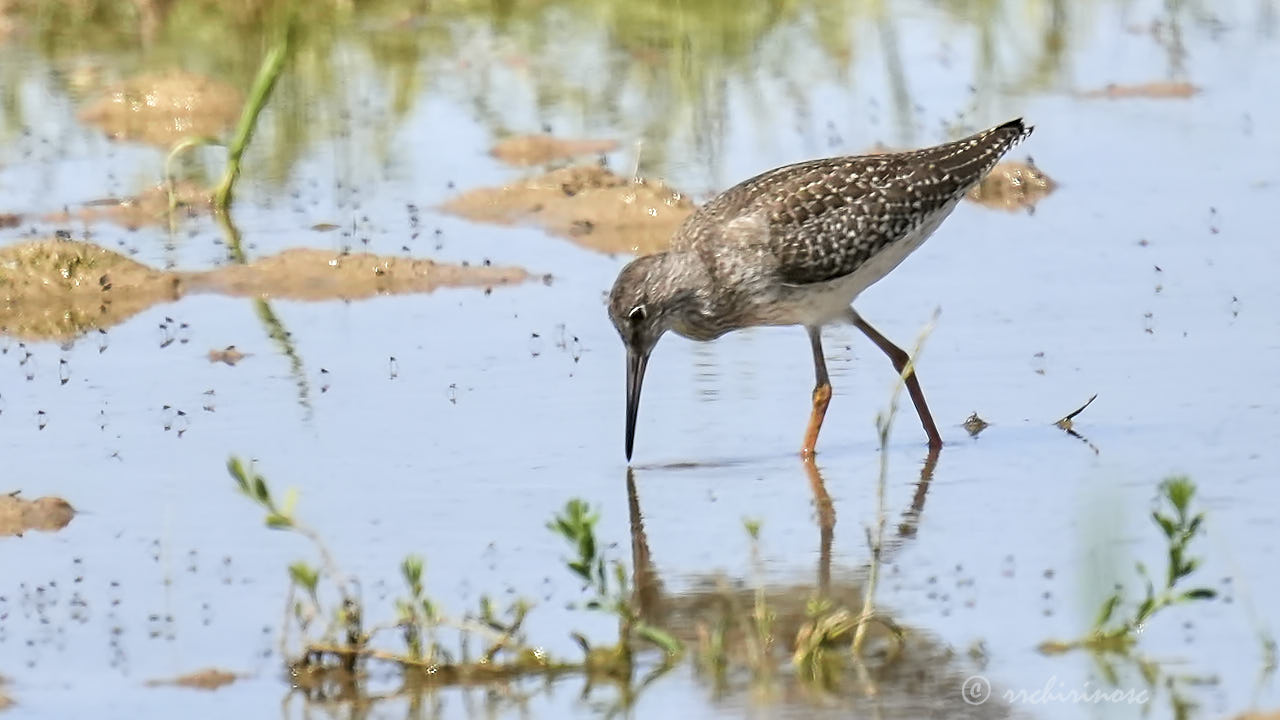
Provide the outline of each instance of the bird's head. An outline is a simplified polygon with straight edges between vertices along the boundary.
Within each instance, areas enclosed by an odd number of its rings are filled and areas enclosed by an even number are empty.
[[[661,337],[688,308],[694,298],[678,258],[670,253],[659,253],[635,259],[622,269],[612,288],[609,300],[610,317],[626,348],[627,360],[627,389],[626,456],[631,457],[642,382],[649,355]]]
[[[675,288],[666,270],[667,253],[637,258],[625,266],[619,274],[610,293],[609,312],[614,325],[627,348],[647,357],[662,335],[671,327],[672,311],[677,304]]]

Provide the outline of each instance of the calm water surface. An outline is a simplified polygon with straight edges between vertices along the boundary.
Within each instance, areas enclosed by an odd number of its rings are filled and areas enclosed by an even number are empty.
[[[984,717],[1172,717],[1182,699],[1196,704],[1188,717],[1215,718],[1280,707],[1263,642],[1276,632],[1280,442],[1280,248],[1273,227],[1280,182],[1280,51],[1274,2],[1242,2],[896,3],[879,14],[859,3],[789,4],[776,18],[667,5],[658,20],[560,2],[497,19],[486,12],[358,13],[300,57],[266,115],[233,214],[251,257],[300,246],[520,266],[553,281],[346,302],[272,302],[302,361],[296,373],[244,299],[203,295],[149,308],[124,323],[64,344],[0,338],[0,491],[64,497],[82,512],[63,531],[0,539],[0,667],[16,717],[331,716],[596,716],[609,698],[581,699],[581,680],[563,680],[520,701],[498,692],[444,690],[421,707],[394,698],[360,711],[291,699],[276,647],[289,562],[312,554],[305,540],[268,530],[225,475],[228,454],[254,458],[275,487],[301,489],[300,513],[362,582],[369,616],[390,616],[404,554],[425,554],[429,592],[456,613],[487,595],[535,600],[528,633],[558,653],[575,653],[570,630],[608,639],[610,622],[566,606],[581,597],[545,521],[574,496],[601,510],[600,537],[627,560],[633,543],[623,452],[623,355],[602,299],[628,254],[600,254],[534,228],[473,224],[434,209],[458,192],[520,177],[487,153],[502,132],[539,132],[621,140],[609,166],[659,177],[701,199],[763,169],[813,156],[932,143],[1021,114],[1038,128],[1013,159],[1033,158],[1060,186],[1030,214],[965,204],[916,255],[859,300],[859,312],[904,346],[942,309],[918,368],[947,443],[922,497],[917,494],[926,444],[908,404],[888,445],[889,551],[878,600],[940,654],[919,666],[942,690],[891,684],[882,698],[715,692],[685,664],[642,693],[634,716],[950,717],[977,712],[961,700],[963,678],[981,673],[996,690]],[[742,519],[759,518],[767,581],[802,599],[820,581],[823,539],[810,480],[797,456],[813,378],[804,333],[786,328],[735,333],[707,346],[666,338],[651,361],[636,446],[635,493],[655,571],[673,599],[704,590],[715,576],[750,579],[750,543]],[[37,20],[0,43],[0,212],[25,216],[0,234],[3,246],[64,229],[157,267],[197,270],[226,262],[215,221],[188,219],[172,239],[164,229],[40,219],[96,198],[131,194],[162,177],[164,152],[141,144],[114,142],[76,119],[87,94],[140,68],[180,65],[246,86],[257,60],[238,60],[201,35],[182,53],[179,12],[150,49],[95,37],[79,50]],[[1000,703],[1004,689],[1109,687],[1089,655],[1040,656],[1040,641],[1080,636],[1115,581],[1138,591],[1135,560],[1162,571],[1164,546],[1148,514],[1159,480],[1175,472],[1192,476],[1208,514],[1197,577],[1223,599],[1163,613],[1141,636],[1141,653],[1187,681],[1157,688],[1148,706]],[[853,330],[833,328],[826,341],[835,390],[817,461],[836,513],[828,569],[838,582],[860,583],[866,572],[880,458],[874,422],[894,382],[889,362]],[[249,676],[212,694],[145,683],[208,666]],[[1107,85],[1174,81],[1200,88],[1192,98],[1087,98]],[[1096,393],[1071,438],[1052,423]],[[233,345],[250,356],[234,367],[208,361],[208,350]],[[975,411],[993,425],[973,440],[960,425]],[[1133,666],[1120,664],[1118,688],[1146,688]],[[316,222],[356,228],[352,235],[311,231]],[[217,168],[219,151],[206,150],[194,165]],[[75,83],[77,68],[92,69],[88,90]]]

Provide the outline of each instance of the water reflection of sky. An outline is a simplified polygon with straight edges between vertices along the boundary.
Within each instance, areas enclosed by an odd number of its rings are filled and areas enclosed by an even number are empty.
[[[255,715],[284,695],[263,627],[278,624],[286,563],[307,551],[298,540],[267,533],[221,471],[228,452],[257,457],[276,485],[302,487],[302,512],[367,583],[371,614],[389,609],[398,561],[409,550],[427,554],[429,587],[454,609],[511,590],[540,601],[530,632],[570,653],[566,627],[608,633],[606,624],[563,609],[577,594],[544,521],[574,495],[603,507],[602,535],[628,555],[621,433],[622,356],[600,301],[623,259],[588,252],[534,230],[477,226],[430,210],[456,191],[514,177],[486,154],[495,128],[620,138],[611,166],[626,172],[640,138],[642,167],[699,196],[773,165],[822,154],[942,140],[944,124],[986,125],[1020,113],[1039,126],[1025,150],[1062,185],[1031,217],[963,206],[928,246],[858,302],[863,315],[905,344],[938,305],[944,312],[920,364],[924,386],[947,439],[915,538],[898,549],[880,598],[899,620],[965,652],[980,640],[996,687],[1038,688],[1051,676],[1078,686],[1095,672],[1087,657],[1041,658],[1034,645],[1085,629],[1104,590],[1139,557],[1159,568],[1161,548],[1144,512],[1161,476],[1185,471],[1198,480],[1209,515],[1203,576],[1234,601],[1169,613],[1143,635],[1144,652],[1220,682],[1193,693],[1206,717],[1280,704],[1273,685],[1256,686],[1276,554],[1277,318],[1280,296],[1270,273],[1280,262],[1269,210],[1280,149],[1274,10],[1268,2],[1186,7],[1181,17],[1182,59],[1141,29],[1166,16],[1160,4],[1065,4],[1060,60],[1044,60],[1048,9],[1016,2],[983,25],[947,4],[896,4],[889,19],[849,22],[845,64],[810,38],[825,25],[804,13],[762,37],[745,59],[676,74],[617,50],[601,24],[558,11],[546,24],[579,41],[524,54],[518,35],[472,19],[451,25],[459,56],[421,58],[422,79],[402,120],[389,122],[393,91],[359,39],[334,48],[337,105],[313,110],[327,120],[349,111],[348,136],[302,147],[284,178],[263,178],[263,160],[252,161],[234,216],[255,256],[300,244],[339,249],[342,235],[307,230],[315,222],[356,223],[373,252],[517,264],[556,276],[552,284],[326,304],[274,303],[303,360],[315,412],[307,420],[288,369],[244,300],[200,296],[153,309],[108,332],[109,347],[32,345],[34,380],[27,382],[15,341],[0,359],[0,448],[23,495],[61,494],[86,512],[61,533],[0,543],[9,611],[3,671],[30,712],[56,717],[108,696],[110,712],[160,715],[193,695],[140,687],[144,679],[215,664],[259,675],[216,696]],[[638,494],[654,559],[671,593],[710,571],[748,572],[743,516],[763,518],[763,546],[773,580],[812,583],[820,548],[811,492],[795,455],[812,381],[803,336],[794,328],[737,333],[707,347],[665,339],[651,365],[637,443]],[[16,88],[30,137],[6,118],[0,148],[0,212],[54,212],[66,204],[131,192],[159,176],[159,151],[109,142],[77,125],[56,72],[20,42],[0,51],[24,69]],[[872,421],[892,377],[884,359],[854,333],[834,328],[828,341],[836,390],[819,457],[836,512],[834,565],[853,572],[866,562],[864,529],[874,518],[877,458]],[[200,268],[221,259],[213,223],[196,220],[168,251],[162,231],[92,227],[94,242],[136,249],[139,260]],[[910,506],[925,450],[908,407],[893,434],[888,504],[891,520]],[[711,704],[706,691],[684,679],[658,684],[640,710],[750,713],[734,700]],[[1175,78],[1204,88],[1192,100],[1080,100],[1075,91]],[[1098,454],[1049,425],[1095,392],[1100,398],[1078,420]],[[22,598],[53,579],[61,589],[48,626]],[[580,360],[546,342],[534,358],[530,337],[555,338],[561,325],[582,344]],[[165,316],[191,324],[190,343],[158,348]],[[231,344],[254,355],[236,368],[207,362],[205,352]],[[166,405],[187,411],[191,426],[181,439],[165,429]],[[994,425],[974,442],[958,426],[975,409]],[[89,599],[92,621],[63,622],[73,593]],[[410,242],[407,203],[422,207],[422,236]],[[120,625],[126,666],[114,667],[110,628]],[[1032,716],[1078,717],[1078,707],[1034,707]],[[556,695],[544,712],[577,710],[570,690]],[[0,242],[18,242],[32,223],[0,233]],[[289,127],[267,121],[264,148]],[[72,382],[58,385],[58,359],[68,360]]]

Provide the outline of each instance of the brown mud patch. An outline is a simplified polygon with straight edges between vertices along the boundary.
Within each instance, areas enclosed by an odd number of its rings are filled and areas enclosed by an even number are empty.
[[[165,184],[161,183],[146,188],[136,196],[121,198],[106,198],[85,203],[75,208],[47,215],[43,219],[47,222],[58,224],[77,222],[89,225],[104,221],[118,225],[130,230],[136,230],[143,227],[158,227],[167,225],[169,211],[169,190]],[[174,184],[175,215],[191,217],[209,213],[212,209],[212,194],[206,187],[190,182],[179,182]]]
[[[153,687],[175,686],[209,691],[213,691],[230,684],[241,678],[237,674],[215,668],[208,668],[168,679],[156,679],[147,681],[146,686]]]
[[[54,532],[67,526],[75,514],[74,508],[66,501],[60,498],[49,496],[28,500],[19,497],[18,491],[0,496],[0,537],[9,536],[22,536],[26,531],[35,530],[46,532]],[[0,687],[0,696],[4,695]],[[1,702],[0,709],[4,706]]]
[[[1031,162],[1003,162],[996,165],[966,196],[968,200],[990,208],[1012,211],[1024,209],[1033,210],[1036,204],[1055,190],[1057,185],[1053,180]]]
[[[490,287],[520,283],[530,279],[529,272],[515,267],[456,265],[438,263],[432,260],[382,256],[366,253],[336,254],[332,251],[300,248],[287,250],[244,266],[230,266],[203,273],[187,274],[186,283],[192,291],[211,292],[223,295],[317,301],[338,299],[352,300],[381,295],[428,293],[442,287]]]
[[[83,122],[98,127],[114,139],[138,141],[167,148],[183,138],[194,136],[216,136],[227,130],[238,118],[243,101],[240,91],[222,82],[189,72],[176,69],[161,73],[144,73],[109,88],[100,96],[84,105],[78,117]]]
[[[536,135],[518,135],[505,138],[496,143],[490,152],[493,157],[509,165],[522,166],[542,165],[555,161],[588,155],[609,153],[617,149],[619,145],[618,141],[603,139],[564,139],[545,134]]]
[[[1188,82],[1182,81],[1156,81],[1147,83],[1133,84],[1108,84],[1102,88],[1078,93],[1078,97],[1089,99],[1130,99],[1135,98],[1158,99],[1186,99],[1192,97],[1200,92],[1200,88]]]
[[[474,221],[508,225],[527,224],[539,226],[552,234],[567,238],[580,245],[597,251],[647,254],[665,249],[675,231],[695,207],[687,197],[658,181],[627,179],[597,165],[576,165],[527,178],[502,187],[471,190],[447,201],[440,209]]]
[[[176,300],[181,294],[178,279],[99,246],[66,240],[41,240],[0,248],[0,332],[24,339],[39,340],[60,340],[71,339],[89,330],[113,325],[159,302]]]
[[[230,366],[234,366],[250,355],[239,351],[234,345],[230,345],[221,350],[214,349],[209,351],[207,356],[210,363],[216,363],[220,362]]]
[[[175,301],[192,291],[240,297],[273,298],[311,301],[360,299],[378,295],[429,293],[444,287],[491,287],[525,282],[532,276],[518,267],[449,265],[423,259],[392,257],[362,253],[345,255],[315,249],[293,249],[244,265],[223,267],[201,272],[165,272],[143,265],[110,250],[86,242],[58,239],[36,241],[0,248],[0,332],[25,340],[70,340],[88,331],[112,326],[156,304]]]

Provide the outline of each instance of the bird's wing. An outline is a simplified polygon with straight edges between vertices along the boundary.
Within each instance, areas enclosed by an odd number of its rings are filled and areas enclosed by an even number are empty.
[[[769,229],[763,240],[776,259],[781,281],[798,285],[829,281],[853,272],[876,253],[952,206],[1031,130],[1018,119],[950,143],[915,151],[817,160],[786,166],[758,175],[720,194],[687,221],[676,238],[677,249],[713,250],[711,245],[728,241],[724,229],[743,216],[755,217]]]

